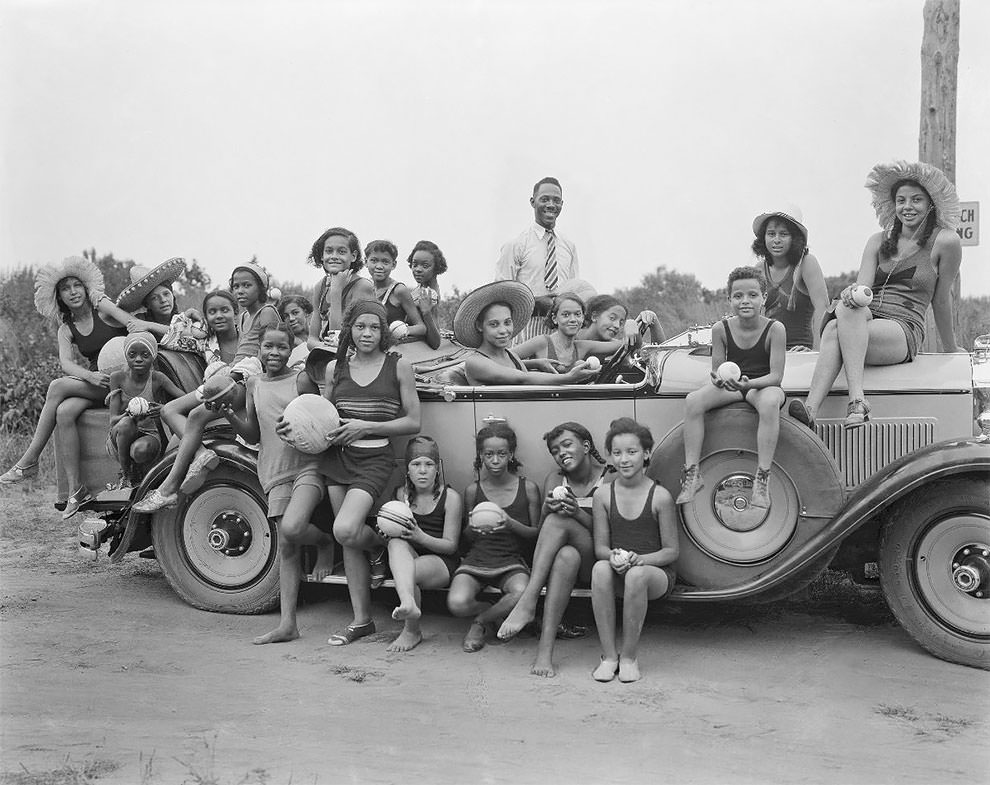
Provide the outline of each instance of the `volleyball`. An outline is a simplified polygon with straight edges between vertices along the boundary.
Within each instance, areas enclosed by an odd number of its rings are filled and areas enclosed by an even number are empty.
[[[414,524],[414,517],[408,505],[401,501],[393,500],[382,505],[378,512],[376,522],[379,532],[386,537],[399,537],[404,533],[410,531]]]
[[[568,497],[569,493],[567,486],[560,485],[553,488],[551,492],[552,498],[556,500],[563,500]]]
[[[850,294],[850,298],[856,307],[867,307],[872,301],[873,297],[873,293],[869,286],[860,284],[852,287]]]
[[[336,409],[332,403],[321,395],[309,393],[298,396],[287,405],[281,419],[290,426],[290,434],[280,437],[288,444],[301,452],[309,454],[318,454],[328,449],[330,445],[329,433],[339,426],[340,419]]]
[[[97,368],[99,372],[108,374],[126,367],[126,360],[124,350],[125,336],[117,336],[109,340],[102,348],[98,356],[97,363]]]
[[[716,370],[716,377],[723,382],[730,381],[738,381],[741,377],[741,369],[735,362],[727,361],[720,364]]]
[[[134,417],[146,416],[150,410],[150,404],[147,399],[139,396],[133,398],[128,402],[127,409],[128,414]]]
[[[474,529],[478,531],[491,531],[501,526],[503,521],[504,513],[501,507],[494,503],[485,501],[480,503],[474,507],[469,516],[469,525]]]
[[[418,286],[411,290],[412,300],[418,304],[429,301],[430,307],[435,307],[439,302],[440,296],[433,288],[426,286]]]
[[[610,561],[613,567],[616,568],[629,563],[631,552],[625,549],[617,548],[612,550],[610,557]]]
[[[598,371],[601,367],[601,363],[600,359],[596,356],[589,356],[586,361],[586,366],[587,370],[594,371]]]
[[[404,321],[396,320],[389,325],[390,334],[397,340],[401,340],[408,336],[408,326]]]

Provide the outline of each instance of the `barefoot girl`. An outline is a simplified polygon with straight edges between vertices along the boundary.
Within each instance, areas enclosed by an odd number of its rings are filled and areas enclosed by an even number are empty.
[[[403,326],[398,328],[392,339],[398,341],[405,337],[416,339],[425,339],[427,330],[420,313],[413,300],[409,288],[391,277],[396,265],[398,251],[394,244],[386,240],[378,240],[370,243],[365,249],[364,253],[367,267],[375,288],[375,297],[385,306],[387,319],[390,326],[399,321]]]
[[[623,345],[619,340],[604,342],[576,338],[584,323],[585,305],[581,298],[572,292],[555,295],[546,318],[547,333],[536,336],[514,347],[513,352],[523,360],[527,368],[545,370],[558,373],[567,371],[579,361],[591,355],[610,355]]]
[[[827,314],[820,349],[806,405],[797,400],[790,402],[789,414],[814,429],[816,414],[840,372],[844,369],[848,387],[846,427],[857,427],[868,421],[871,408],[864,395],[864,367],[910,363],[924,343],[927,310],[931,305],[943,352],[958,351],[953,329],[952,290],[961,262],[961,242],[954,230],[959,221],[960,205],[955,188],[942,171],[928,164],[898,161],[873,167],[867,182],[882,231],[869,237],[856,282],[872,288],[873,298],[867,307],[859,306],[852,300],[851,286],[844,289],[832,314]]]
[[[324,271],[324,277],[315,288],[312,301],[315,309],[312,315],[308,341],[311,348],[322,342],[337,343],[336,334],[341,330],[343,317],[350,304],[360,299],[375,299],[375,288],[371,281],[359,275],[363,262],[358,239],[354,233],[344,228],[337,227],[326,230],[313,244],[309,262]]]
[[[630,418],[621,418],[612,422],[605,441],[606,449],[617,472],[616,480],[596,491],[593,500],[593,527],[596,562],[592,572],[592,605],[603,653],[592,678],[606,683],[618,675],[621,682],[632,682],[641,678],[636,655],[649,601],[665,597],[673,590],[676,575],[673,565],[679,554],[675,505],[669,493],[643,474],[654,442],[649,430]],[[616,596],[623,597],[622,636],[621,650],[616,646]]]
[[[753,220],[753,230],[756,237],[752,245],[752,252],[762,260],[762,268],[768,289],[764,312],[766,316],[781,322],[785,326],[787,350],[812,349],[814,344],[814,326],[828,304],[827,287],[817,258],[809,252],[807,243],[808,233],[801,220],[802,214],[798,207],[789,207],[785,210],[763,213]]]
[[[141,477],[134,464],[146,464],[158,458],[163,447],[154,418],[154,409],[148,409],[163,399],[172,400],[182,396],[184,392],[163,374],[153,368],[158,352],[158,344],[155,336],[148,332],[130,333],[124,343],[124,355],[128,366],[126,370],[113,371],[110,376],[110,392],[108,399],[110,414],[110,428],[107,440],[107,452],[120,463],[120,477],[116,489],[131,488],[139,484]],[[144,410],[134,408],[131,401],[145,401]]]
[[[202,446],[202,436],[207,424],[219,416],[218,412],[199,402],[190,410],[188,395],[163,407],[162,416],[173,432],[182,435],[178,451],[168,474],[162,484],[133,507],[136,512],[148,513],[174,506],[178,501],[178,493],[191,494],[200,488],[211,470],[218,465],[219,459],[214,451]],[[240,382],[261,371],[261,365],[258,359],[261,337],[266,329],[280,323],[276,309],[268,303],[269,275],[259,266],[252,263],[245,263],[234,268],[230,281],[230,288],[239,308],[236,324],[238,343],[229,373],[233,380]]]
[[[569,370],[563,373],[536,371],[528,371],[519,356],[509,348],[514,337],[521,332],[528,322],[534,306],[533,294],[526,285],[515,281],[498,281],[478,288],[466,296],[459,306],[454,319],[454,333],[458,343],[478,350],[465,360],[465,372],[470,385],[503,384],[575,384],[591,380],[598,372],[588,370],[585,363],[579,361]]]
[[[265,372],[248,378],[244,409],[236,411],[224,406],[223,412],[237,433],[248,443],[259,443],[258,478],[268,498],[268,517],[277,522],[280,578],[280,621],[275,629],[254,639],[255,644],[286,642],[299,638],[296,610],[301,573],[301,547],[315,544],[323,556],[332,550],[330,534],[309,523],[312,513],[325,494],[327,456],[303,454],[279,438],[279,430],[288,435],[291,431],[280,422],[285,408],[297,395],[296,380],[297,372],[287,367],[294,336],[288,325],[280,324],[266,328],[261,338],[259,357]]]
[[[734,315],[715,324],[712,329],[711,370],[709,381],[686,397],[684,426],[685,464],[677,504],[689,504],[704,484],[699,466],[705,434],[705,413],[743,400],[758,412],[757,440],[757,463],[750,503],[753,507],[768,508],[771,502],[769,486],[770,472],[779,434],[780,414],[785,398],[781,385],[785,365],[786,337],[783,325],[761,314],[766,295],[766,283],[757,267],[736,267],[729,275],[727,285],[729,301]],[[715,372],[726,360],[736,363],[742,375],[737,379],[721,380]]]
[[[629,311],[621,302],[611,295],[597,295],[589,300],[586,305],[585,327],[577,334],[577,339],[596,341],[627,341],[631,348],[637,346],[643,341],[639,332],[625,335],[625,324]],[[665,335],[656,313],[650,310],[643,310],[637,316],[635,321],[640,325],[640,329],[649,329],[651,343],[657,344],[665,340]]]
[[[41,453],[57,426],[56,448],[67,475],[71,496],[64,502],[58,501],[55,507],[63,509],[65,519],[74,515],[82,504],[91,498],[88,489],[82,485],[78,457],[78,434],[74,426],[77,417],[85,410],[101,405],[108,392],[109,376],[96,370],[97,358],[104,345],[112,338],[127,334],[124,326],[134,317],[119,308],[105,295],[103,275],[95,264],[81,257],[70,257],[57,264],[46,265],[39,270],[35,279],[35,305],[41,316],[61,322],[57,335],[59,360],[65,376],[50,382],[32,441],[18,461],[0,477],[0,484],[16,483],[36,475]],[[87,366],[78,364],[74,357],[74,347],[88,362]]]
[[[405,452],[406,479],[403,487],[397,490],[396,498],[408,504],[417,524],[401,536],[388,540],[388,559],[400,604],[392,613],[393,619],[404,622],[404,629],[386,650],[393,652],[409,651],[421,642],[420,616],[421,589],[440,589],[448,586],[459,561],[457,556],[463,507],[460,495],[449,486],[441,486],[439,447],[430,436],[420,435],[410,439]]]
[[[327,365],[324,394],[336,407],[341,419],[341,425],[331,433],[328,490],[334,514],[333,531],[336,540],[343,546],[344,564],[354,617],[344,630],[329,637],[329,645],[345,645],[376,631],[371,615],[370,591],[372,578],[378,584],[384,580],[385,542],[365,521],[375,502],[385,491],[392,474],[394,459],[389,437],[417,433],[420,426],[420,407],[412,367],[396,353],[388,351],[390,336],[384,307],[375,300],[359,300],[350,306],[344,316],[337,358]],[[373,553],[371,566],[367,554]]]
[[[307,298],[300,295],[288,295],[280,300],[278,304],[278,311],[281,318],[291,328],[294,338],[293,350],[288,362],[289,367],[295,370],[301,370],[305,367],[306,359],[309,353],[308,339],[311,318],[314,309],[311,303]]]
[[[421,239],[414,247],[407,260],[417,286],[411,290],[412,297],[420,311],[423,321],[427,328],[425,340],[431,348],[437,348],[442,340],[435,312],[440,300],[438,277],[449,268],[441,249],[433,242]]]
[[[535,549],[532,572],[524,592],[498,632],[499,639],[509,639],[534,619],[540,593],[545,584],[547,590],[540,638],[532,674],[550,677],[554,675],[552,656],[555,639],[573,588],[580,574],[584,582],[589,581],[594,558],[591,509],[594,492],[605,482],[607,467],[596,449],[591,435],[584,426],[573,422],[564,422],[543,435],[549,451],[560,470],[548,473],[544,483],[543,516]],[[554,496],[554,489],[561,486],[568,490],[562,499]]]
[[[466,510],[471,511],[478,503],[490,501],[502,508],[504,517],[497,528],[489,530],[475,528],[470,519],[463,533],[470,547],[455,573],[448,595],[448,606],[452,614],[459,617],[474,616],[473,621],[463,641],[464,652],[475,652],[484,647],[486,636],[492,634],[516,603],[526,586],[529,569],[522,554],[536,538],[540,501],[538,488],[533,482],[517,475],[520,464],[515,457],[517,440],[514,431],[503,423],[494,423],[477,432],[475,468],[479,471],[479,479],[468,487],[465,493]],[[503,596],[493,605],[477,600],[480,589],[490,585],[499,589]]]

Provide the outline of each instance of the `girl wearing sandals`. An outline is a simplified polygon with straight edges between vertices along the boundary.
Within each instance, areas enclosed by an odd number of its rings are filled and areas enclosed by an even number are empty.
[[[250,444],[259,443],[258,477],[268,500],[268,517],[278,522],[278,542],[280,577],[280,620],[277,628],[252,640],[257,645],[292,641],[299,637],[296,615],[299,587],[302,575],[301,547],[315,544],[324,560],[321,568],[328,571],[327,555],[332,553],[330,534],[309,522],[313,512],[325,495],[327,455],[304,454],[282,440],[292,431],[281,419],[286,406],[297,396],[296,376],[298,372],[288,367],[294,336],[293,332],[285,323],[266,328],[262,336],[258,357],[265,371],[248,379],[244,408],[235,410],[221,405],[221,410],[239,435]]]
[[[504,384],[573,384],[590,381],[598,372],[589,369],[584,361],[577,361],[567,372],[528,371],[519,356],[509,348],[513,338],[523,330],[529,321],[536,300],[527,285],[514,281],[499,281],[479,287],[466,296],[459,306],[454,319],[454,333],[458,343],[478,350],[465,360],[465,371],[469,385]]]
[[[844,369],[848,386],[848,403],[844,426],[857,427],[868,421],[871,408],[864,395],[864,367],[911,363],[924,341],[927,309],[931,305],[943,352],[959,351],[953,334],[952,287],[961,263],[961,242],[954,230],[961,214],[956,189],[941,170],[929,164],[897,161],[875,166],[866,181],[882,231],[870,237],[865,248],[856,284],[872,288],[872,301],[865,307],[853,301],[853,286],[845,287],[827,320],[822,335],[819,355],[806,403],[791,401],[789,414],[813,429],[818,412],[840,371]]]
[[[165,405],[162,412],[163,419],[173,432],[181,436],[179,448],[168,474],[160,486],[132,507],[136,512],[150,513],[177,505],[179,491],[188,496],[200,488],[211,470],[218,465],[219,459],[214,451],[202,446],[202,437],[207,424],[221,415],[194,393]],[[262,336],[267,328],[280,324],[277,310],[268,303],[269,278],[267,272],[254,263],[247,263],[234,268],[230,281],[230,288],[239,310],[234,327],[239,338],[230,369],[221,368],[219,372],[228,374],[232,380],[240,383],[261,371],[261,364],[258,358]]]
[[[343,548],[344,564],[354,617],[344,630],[330,636],[328,643],[335,646],[348,644],[375,631],[375,624],[371,616],[370,588],[384,581],[385,542],[365,521],[376,500],[382,496],[391,478],[394,460],[389,438],[418,432],[420,425],[420,406],[411,365],[397,354],[389,351],[390,335],[384,307],[375,300],[359,300],[350,306],[344,316],[336,360],[329,363],[326,370],[324,395],[334,404],[341,418],[341,425],[332,431],[328,473],[328,491],[334,514],[333,534]],[[367,552],[372,552],[371,566]]]
[[[529,573],[523,554],[536,537],[540,501],[539,490],[533,482],[516,474],[521,465],[515,458],[517,439],[513,430],[502,422],[483,427],[477,434],[475,467],[480,477],[465,490],[465,502],[469,511],[482,502],[491,502],[502,509],[501,521],[494,529],[480,528],[471,514],[464,532],[469,548],[453,578],[448,595],[448,609],[457,617],[475,617],[461,645],[465,652],[475,652],[484,647],[486,639],[504,619],[519,599],[526,586]],[[486,586],[494,586],[502,592],[502,597],[493,605],[477,600],[477,594]]]
[[[649,601],[667,597],[673,589],[676,576],[673,566],[679,554],[676,512],[672,496],[644,473],[654,441],[648,429],[630,418],[619,418],[611,423],[604,443],[617,473],[616,480],[595,491],[592,510],[595,555],[598,559],[592,570],[592,605],[603,653],[592,678],[601,682],[611,681],[617,673],[621,682],[633,682],[640,678],[637,656],[641,633]],[[623,597],[622,634],[621,648],[616,647],[616,596]]]
[[[14,465],[0,477],[0,483],[8,484],[20,482],[37,474],[40,455],[51,436],[56,433],[56,449],[67,474],[71,496],[64,502],[57,502],[55,507],[64,509],[64,519],[73,516],[82,504],[92,497],[82,482],[78,458],[79,450],[75,421],[82,412],[101,405],[108,394],[109,376],[95,368],[101,348],[112,338],[127,335],[125,325],[131,321],[140,322],[118,307],[105,295],[103,275],[95,264],[81,257],[70,257],[57,264],[46,265],[39,270],[35,279],[35,306],[42,316],[61,323],[57,332],[58,354],[64,376],[51,382],[32,440],[24,453]],[[80,365],[75,358],[74,349],[82,354],[88,364]]]
[[[406,503],[412,512],[415,522],[414,526],[388,541],[388,561],[400,602],[392,614],[393,619],[405,623],[402,632],[386,649],[391,652],[410,651],[422,641],[421,622],[421,589],[439,589],[447,587],[459,563],[457,556],[463,508],[461,497],[453,488],[441,484],[439,446],[430,436],[420,435],[409,440],[405,451],[406,481],[396,493],[395,498]]]
[[[589,581],[594,558],[592,535],[592,496],[606,480],[607,467],[596,449],[590,431],[576,422],[565,422],[555,427],[543,437],[559,471],[550,472],[545,481],[541,523],[533,559],[532,573],[520,599],[498,631],[498,638],[509,639],[534,619],[541,590],[547,588],[540,639],[531,674],[548,677],[555,676],[552,660],[554,644],[572,590],[579,576],[585,584]]]
[[[359,273],[364,264],[358,239],[354,233],[342,227],[334,227],[324,232],[312,245],[309,263],[323,270],[324,276],[315,288],[312,301],[315,309],[312,315],[308,341],[311,348],[322,342],[337,343],[336,335],[342,328],[342,319],[349,305],[361,299],[375,299],[375,286],[369,279],[361,277]]]
[[[752,251],[762,262],[762,269],[768,288],[764,311],[767,317],[781,322],[786,329],[786,350],[812,350],[814,343],[814,325],[828,304],[827,288],[819,262],[808,250],[808,232],[802,221],[802,213],[797,206],[789,206],[784,209],[760,214],[753,220],[753,231],[756,238],[752,244]]]

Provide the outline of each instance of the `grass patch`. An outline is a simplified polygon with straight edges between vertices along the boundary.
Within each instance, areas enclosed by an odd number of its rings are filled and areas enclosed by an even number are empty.
[[[97,781],[103,777],[116,772],[120,767],[119,762],[103,759],[98,759],[78,764],[73,764],[68,757],[60,768],[46,771],[32,771],[21,763],[21,771],[3,772],[0,776],[0,782],[4,785],[88,785]]]

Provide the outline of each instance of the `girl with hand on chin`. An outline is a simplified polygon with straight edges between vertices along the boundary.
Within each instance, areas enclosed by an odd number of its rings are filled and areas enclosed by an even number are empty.
[[[927,309],[931,305],[943,352],[959,351],[953,332],[952,287],[961,263],[961,240],[954,230],[961,214],[957,191],[942,171],[929,164],[898,161],[873,167],[866,184],[883,231],[868,238],[856,284],[872,288],[872,301],[865,307],[854,302],[852,285],[843,290],[823,329],[819,354],[806,403],[794,399],[789,406],[790,415],[814,429],[816,416],[840,371],[844,369],[848,386],[848,403],[844,426],[857,427],[868,421],[871,408],[864,395],[864,367],[911,362],[924,342]]]
[[[359,273],[364,264],[358,239],[354,233],[342,227],[335,227],[325,231],[313,244],[308,262],[324,271],[324,277],[315,288],[312,301],[315,309],[312,315],[308,341],[310,349],[322,342],[336,344],[346,310],[353,302],[364,299],[375,300],[375,286],[369,279],[361,277]]]
[[[421,240],[414,247],[407,260],[417,285],[411,292],[412,298],[419,310],[426,329],[426,342],[432,348],[438,348],[442,339],[434,311],[439,303],[440,295],[438,276],[448,269],[447,262],[440,248],[433,241]]]
[[[598,371],[589,370],[585,361],[578,361],[565,373],[528,371],[519,356],[509,348],[513,337],[522,331],[532,315],[535,299],[527,285],[514,281],[498,281],[478,288],[465,297],[458,308],[454,320],[455,339],[462,345],[478,349],[465,360],[465,370],[469,385],[503,384],[552,385],[583,383],[594,378]]]

